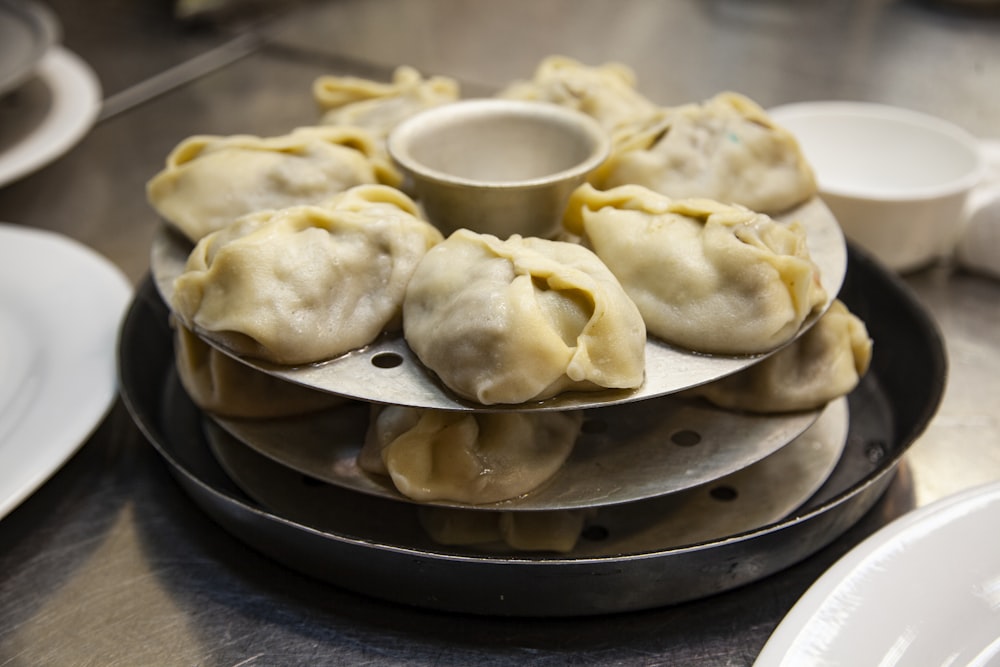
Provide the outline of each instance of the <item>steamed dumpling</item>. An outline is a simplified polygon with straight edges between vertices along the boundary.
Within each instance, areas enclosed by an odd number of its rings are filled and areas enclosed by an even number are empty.
[[[200,240],[189,257],[184,272],[175,280],[171,307],[187,327],[209,335],[238,354],[279,364],[294,365],[325,360],[368,344],[386,330],[398,326],[404,292],[413,270],[429,248],[442,240],[440,232],[416,215],[416,205],[402,193],[386,186],[361,186],[336,198],[330,207],[302,206],[250,214]]]
[[[348,399],[285,381],[251,367],[214,348],[184,326],[175,322],[175,365],[182,385],[194,404],[205,411],[218,416],[233,418],[264,419],[309,413],[343,404]]]
[[[636,388],[643,382],[645,355],[645,328],[640,314],[615,278],[593,253],[579,245],[516,235],[506,240],[460,228],[423,258],[409,283],[404,303],[404,336],[420,360],[440,377],[442,382],[459,395],[486,404],[513,404],[549,398],[563,391]]]
[[[818,190],[814,175],[792,134],[775,124],[757,104],[745,97],[734,93],[722,93],[704,103],[662,109],[653,115],[615,134],[612,154],[589,180],[602,190],[628,184],[638,184],[674,198],[703,198],[742,205],[759,212],[777,214],[804,202],[816,195]]]
[[[582,425],[582,412],[522,412],[478,413],[447,411],[389,405],[376,407],[358,463],[367,472],[390,476],[395,487],[404,495],[418,501],[444,500],[472,504],[493,503],[523,495],[541,485],[559,469],[571,452]]]
[[[456,81],[446,77],[436,76],[425,79],[413,67],[403,66],[396,69],[391,83],[384,83],[353,77],[320,76],[313,83],[313,95],[323,112],[321,123],[329,125],[348,125],[361,127],[369,131],[379,140],[384,140],[394,127],[407,118],[423,110],[455,101],[459,98],[459,87]]]
[[[631,69],[622,64],[610,63],[597,67],[590,67],[563,56],[552,56],[540,62],[532,80],[514,82],[498,94],[501,98],[548,102],[576,109],[596,119],[605,129],[609,130],[644,117],[654,112],[658,108],[635,88],[635,75]]]
[[[227,225],[242,215],[263,210],[285,208],[293,205],[322,203],[334,195],[356,185],[381,183],[396,186],[402,178],[386,157],[381,156],[371,135],[358,127],[304,127],[282,136],[263,138],[249,135],[219,136],[194,136],[180,143],[168,156],[165,168],[147,183],[147,198],[157,212],[193,242]]]
[[[588,510],[566,510],[515,512],[468,510],[429,506],[419,508],[420,523],[431,539],[440,544],[456,546],[480,546],[493,549],[498,543],[518,551],[529,551],[567,553],[575,547],[583,530],[588,514]]]
[[[703,397],[722,408],[766,413],[815,409],[853,390],[870,367],[873,345],[863,321],[849,311],[845,304],[837,299],[811,329],[792,343],[759,363],[733,375],[691,390],[690,394]]]
[[[563,222],[569,232],[581,237],[617,277],[642,314],[649,333],[673,345],[700,352],[723,354],[752,354],[770,351],[791,339],[809,314],[826,304],[826,294],[819,280],[818,270],[809,255],[804,232],[798,224],[782,224],[762,214],[708,200],[675,200],[640,186],[623,186],[602,193],[586,183],[572,194]]]

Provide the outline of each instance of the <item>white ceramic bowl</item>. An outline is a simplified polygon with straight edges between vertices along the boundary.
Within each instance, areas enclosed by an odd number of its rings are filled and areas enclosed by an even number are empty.
[[[847,237],[897,271],[903,272],[920,268],[952,252],[960,234],[966,197],[985,175],[985,162],[976,140],[961,128],[938,118],[907,109],[871,103],[829,101],[797,103],[774,108],[768,111],[773,120],[794,134],[815,171],[821,195],[839,221]]]

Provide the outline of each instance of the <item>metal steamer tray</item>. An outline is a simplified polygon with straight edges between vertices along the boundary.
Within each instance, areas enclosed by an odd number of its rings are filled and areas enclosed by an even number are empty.
[[[490,504],[472,504],[440,499],[421,504],[471,510],[544,511],[583,509],[620,504],[663,496],[711,482],[745,468],[781,450],[813,426],[820,414],[819,410],[783,415],[758,415],[733,412],[714,407],[706,402],[662,397],[642,402],[583,410],[583,422],[567,458],[550,478],[529,493]],[[387,476],[364,472],[358,461],[370,420],[371,404],[353,401],[337,408],[314,414],[262,420],[211,418],[210,429],[219,428],[265,457],[317,480],[375,496],[407,501]]]
[[[692,600],[758,580],[806,558],[846,531],[876,502],[890,482],[901,458],[935,413],[943,392],[947,367],[943,343],[934,323],[897,277],[855,248],[849,248],[846,277],[839,297],[866,323],[875,345],[872,369],[847,400],[849,419],[838,462],[817,491],[804,503],[779,517],[759,515],[766,525],[750,528],[736,524],[721,529],[723,534],[690,536],[690,542],[663,531],[680,495],[640,501],[598,510],[574,551],[562,555],[451,547],[434,544],[418,530],[415,505],[324,484],[277,464],[230,437],[221,429],[210,439],[204,416],[192,405],[176,382],[169,314],[151,277],[140,288],[123,325],[118,351],[122,396],[134,418],[191,498],[228,532],[281,563],[322,580],[380,598],[428,608],[480,614],[531,616],[571,616],[635,610]],[[714,491],[724,503],[727,486],[715,483],[683,492]],[[690,496],[681,512],[699,512]]]
[[[842,398],[830,403],[811,427],[766,458],[696,487],[639,501],[604,505],[596,503],[582,510],[555,512],[556,523],[544,523],[554,515],[544,516],[541,529],[532,522],[534,514],[515,506],[514,510],[466,509],[411,502],[375,502],[369,497],[358,497],[342,485],[320,483],[263,455],[206,418],[205,427],[211,451],[234,482],[262,506],[282,516],[326,532],[360,534],[374,541],[448,552],[457,556],[514,551],[500,537],[500,522],[526,520],[530,538],[540,529],[548,539],[550,531],[560,531],[561,539],[576,540],[568,555],[574,558],[599,557],[643,552],[723,538],[777,521],[801,505],[823,485],[843,454],[848,428],[847,400]],[[178,391],[178,411],[191,409]],[[330,512],[330,507],[353,507],[354,513]],[[520,547],[542,551],[537,542]],[[470,534],[476,535],[476,543],[468,544]],[[677,470],[660,473],[677,476]],[[457,539],[453,531],[456,525],[460,528]]]
[[[364,347],[325,361],[298,366],[281,366],[254,359],[239,357],[208,331],[196,330],[199,336],[223,352],[258,370],[297,384],[366,401],[447,410],[572,410],[638,401],[670,394],[726,376],[754,364],[769,354],[731,356],[702,354],[675,347],[650,336],[646,344],[644,383],[635,390],[610,390],[587,392],[565,392],[549,399],[525,404],[484,406],[459,397],[444,386],[417,358],[400,332],[387,332]],[[775,219],[782,223],[798,222],[805,231],[810,256],[819,270],[820,281],[830,299],[840,291],[847,261],[844,237],[833,214],[817,196]],[[165,222],[158,229],[151,248],[151,273],[158,290],[168,304],[172,298],[174,281],[184,270],[193,245]],[[798,332],[801,336],[825,311],[817,310],[808,317]]]

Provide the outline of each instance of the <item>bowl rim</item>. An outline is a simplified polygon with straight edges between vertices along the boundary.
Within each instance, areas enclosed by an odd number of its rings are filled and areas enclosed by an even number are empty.
[[[986,156],[980,141],[963,128],[948,120],[913,109],[880,103],[843,100],[818,100],[782,104],[768,109],[767,113],[776,124],[795,136],[795,132],[785,123],[794,119],[827,117],[876,119],[892,121],[930,131],[950,139],[955,145],[967,150],[972,158],[972,168],[960,176],[935,185],[916,188],[898,188],[891,190],[881,190],[873,187],[841,186],[829,183],[817,169],[816,177],[821,193],[839,197],[878,202],[925,202],[965,194],[984,181],[987,170]]]
[[[432,107],[419,112],[401,122],[391,131],[386,140],[386,148],[393,161],[413,178],[450,186],[482,189],[505,190],[543,187],[583,177],[604,162],[611,153],[611,139],[607,131],[592,117],[575,109],[543,101],[511,100],[500,98],[470,98]],[[592,147],[586,158],[567,168],[538,177],[514,180],[496,181],[468,178],[435,169],[415,159],[410,150],[411,142],[426,131],[448,126],[448,119],[465,118],[481,118],[503,113],[529,118],[541,118],[577,128],[591,141]]]

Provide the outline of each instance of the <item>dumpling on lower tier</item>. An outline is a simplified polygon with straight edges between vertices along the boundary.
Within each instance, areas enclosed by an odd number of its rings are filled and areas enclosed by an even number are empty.
[[[815,409],[853,390],[868,370],[872,356],[873,345],[863,321],[852,313],[842,301],[835,300],[825,314],[804,334],[785,348],[743,371],[689,391],[686,395],[703,397],[722,408],[763,413],[773,413]]]
[[[219,136],[203,135],[191,137],[180,143],[168,156],[165,167],[147,183],[147,198],[157,212],[193,242],[249,213],[304,204],[318,204],[353,186],[378,183],[394,186],[401,184],[401,175],[380,152],[374,138],[360,127],[301,127],[286,135],[265,138],[248,135]]]
[[[447,411],[390,405],[374,407],[364,446],[359,456],[359,466],[370,473],[390,476],[395,487],[404,495],[418,501],[446,500],[470,504],[494,503],[523,495],[538,487],[557,472],[571,452],[581,428],[582,412],[524,412],[478,413]]]
[[[497,544],[519,551],[566,553],[572,551],[578,542],[588,517],[592,510],[564,510],[515,512],[467,510],[438,507],[421,507],[419,513],[420,524],[433,541],[444,545],[488,548],[493,550]]]
[[[742,205],[756,211],[771,214],[781,213],[814,197],[818,191],[814,174],[793,135],[773,122],[755,102],[737,93],[722,93],[704,103],[665,108],[615,132],[611,157],[590,177],[590,182],[603,190],[632,183],[642,185],[673,198],[702,198]]]
[[[311,413],[344,404],[349,399],[288,382],[248,366],[213,347],[172,318],[175,331],[175,364],[181,384],[195,405],[206,412],[222,417],[246,419],[266,419]]]
[[[569,390],[631,389],[640,386],[644,379],[646,331],[640,313],[610,271],[592,252],[576,244],[515,235],[505,241],[461,228],[425,255],[414,272],[403,303],[404,338],[423,364],[436,373],[444,384],[459,395],[484,404],[516,404],[548,398]]]
[[[345,194],[330,207],[300,206],[251,214],[200,240],[188,258],[184,272],[175,280],[170,307],[186,326],[211,337],[237,354],[286,366],[327,360],[370,343],[384,331],[398,328],[405,288],[418,262],[442,237],[435,227],[416,216],[416,206],[403,193],[385,186],[362,186]]]
[[[734,355],[765,353],[792,339],[811,312],[826,305],[827,295],[819,280],[819,270],[809,256],[804,230],[796,223],[785,224],[738,206],[731,206],[708,200],[675,200],[641,186],[622,186],[604,192],[585,184],[572,193],[563,222],[567,231],[581,238],[613,272],[640,310],[649,333],[668,343],[697,352]]]

